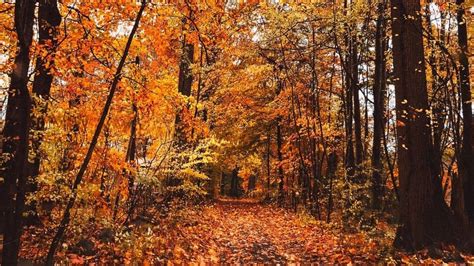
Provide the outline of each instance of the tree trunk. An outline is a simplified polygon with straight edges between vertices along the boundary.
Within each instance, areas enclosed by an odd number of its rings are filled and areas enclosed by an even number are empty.
[[[271,180],[271,127],[270,127],[267,134],[267,139],[266,158],[267,177],[267,198],[270,198]]]
[[[346,36],[345,41],[347,46],[350,52],[346,57],[344,61],[346,65],[344,79],[345,77],[345,113],[346,119],[345,123],[346,141],[346,153],[345,162],[346,174],[349,180],[353,180],[355,171],[355,165],[353,137],[353,93],[352,91],[353,87],[352,82],[353,75],[351,74],[352,70],[352,59],[351,55],[353,51],[352,51],[350,38]],[[347,10],[347,0],[344,0],[344,10]],[[350,30],[348,25],[346,25],[346,32],[348,35]]]
[[[449,218],[450,214],[444,201],[437,188],[431,165],[431,154],[432,150],[430,121],[427,113],[429,109],[425,71],[422,29],[419,1],[407,0],[391,0],[392,28],[393,54],[395,82],[397,121],[397,140],[398,162],[400,185],[400,225],[394,245],[401,247],[418,249],[437,241],[447,240],[454,235]]]
[[[333,206],[333,181],[336,173],[337,167],[337,155],[335,152],[331,152],[328,156],[327,161],[327,175],[329,179],[329,194],[327,206],[327,215],[326,222],[330,223],[331,217],[330,219]]]
[[[179,71],[178,90],[181,94],[185,96],[190,96],[192,87],[193,77],[191,70],[191,66],[194,62],[194,45],[186,42],[183,46],[182,56],[181,57]]]
[[[44,129],[44,116],[47,110],[47,102],[49,98],[53,77],[51,70],[54,66],[54,55],[58,44],[57,40],[58,28],[61,22],[61,16],[58,9],[57,0],[40,0],[39,3],[38,22],[39,38],[39,45],[47,51],[47,56],[38,55],[36,61],[36,71],[33,84],[33,95],[36,99],[33,99],[33,108],[40,112],[37,117],[33,117],[31,123],[31,129],[35,135],[32,145],[35,152],[35,156],[32,163],[30,173],[33,178],[39,174],[40,158],[38,151],[42,141],[42,135],[41,133]]]
[[[432,164],[433,174],[438,180],[438,182],[442,182],[442,147],[441,147],[444,128],[444,120],[446,116],[444,112],[444,109],[446,105],[445,98],[445,87],[439,75],[445,70],[443,60],[442,58],[439,62],[436,57],[436,53],[435,49],[432,49],[428,58],[432,76],[431,99],[432,127],[433,143]],[[430,0],[425,7],[425,19],[427,26],[427,31],[428,40],[434,39],[433,34],[430,8],[432,1]],[[443,11],[440,11],[441,23],[439,32],[443,33],[445,26],[443,16]],[[442,42],[446,41],[443,39],[444,34],[441,33],[439,37]]]
[[[351,53],[350,57],[351,65],[350,63],[351,71],[351,90],[353,98],[353,106],[354,126],[355,148],[355,162],[357,171],[358,179],[360,178],[360,169],[363,159],[363,146],[362,141],[361,118],[360,104],[359,93],[359,88],[358,53],[358,49],[357,36],[355,35],[351,37]],[[357,30],[356,27],[353,31]]]
[[[33,84],[33,95],[32,108],[37,115],[32,115],[31,120],[32,141],[33,159],[29,166],[29,176],[27,192],[33,192],[37,190],[37,183],[36,178],[39,174],[41,156],[40,153],[40,147],[42,142],[45,125],[44,117],[46,113],[53,77],[51,70],[54,66],[54,57],[58,44],[57,40],[58,28],[61,22],[61,16],[57,4],[57,0],[39,0],[38,22],[39,40],[39,45],[47,52],[47,56],[38,55],[36,61],[36,71]],[[26,223],[29,224],[37,222],[38,218],[35,209],[35,202],[28,205],[28,215]]]
[[[372,207],[375,209],[380,209],[383,197],[382,164],[381,156],[382,140],[384,133],[384,121],[385,99],[386,82],[385,41],[385,20],[384,16],[386,5],[385,0],[381,0],[378,4],[378,15],[376,23],[375,46],[375,72],[373,93],[374,97],[374,108],[373,113],[374,121],[372,161],[373,174],[372,175]]]
[[[256,175],[252,175],[249,177],[248,186],[248,192],[252,192],[251,191],[255,190],[256,186],[256,183],[257,179]]]
[[[22,231],[22,219],[25,202],[26,183],[28,172],[28,154],[29,146],[28,142],[29,136],[31,99],[28,89],[28,71],[30,64],[29,52],[32,41],[35,3],[34,1],[20,0],[15,1],[15,13],[14,22],[15,30],[18,36],[17,51],[14,62],[14,68],[11,74],[11,81],[8,92],[8,100],[7,109],[3,134],[4,139],[3,148],[4,155],[8,155],[8,160],[4,163],[1,175],[4,179],[4,187],[5,191],[2,197],[2,202],[5,212],[5,225],[4,232],[2,261],[3,265],[16,265],[17,263],[20,244],[20,239]]]
[[[193,81],[193,77],[191,69],[191,65],[194,61],[194,45],[185,42],[187,41],[184,38],[183,43],[182,54],[180,62],[179,70],[178,85],[178,92],[182,95],[187,97],[191,96],[192,85]],[[183,125],[183,115],[185,110],[183,110],[189,106],[182,106],[177,115],[176,116],[176,124],[175,122],[177,145],[185,145],[187,141],[187,137],[184,130],[185,125]]]
[[[276,125],[277,133],[276,139],[277,143],[277,150],[278,164],[279,190],[279,204],[283,206],[284,198],[284,178],[282,162],[283,161],[282,150],[282,140],[281,125],[281,118],[278,118],[277,121],[277,127]]]
[[[138,120],[138,109],[136,103],[132,103],[132,110],[134,115],[132,120],[131,122],[130,135],[126,156],[125,161],[129,163],[133,163],[135,161],[136,153],[136,131]],[[129,189],[129,193],[131,193],[133,189],[134,180],[132,175],[128,175]]]
[[[232,197],[238,197],[239,195],[239,184],[238,169],[239,168],[235,167],[232,172],[231,180],[231,184],[230,195]]]
[[[472,142],[474,137],[472,131],[473,123],[472,119],[473,115],[472,110],[472,100],[470,83],[468,53],[467,28],[466,24],[465,11],[466,8],[464,0],[457,0],[456,2],[458,6],[457,14],[458,36],[458,42],[460,49],[459,57],[460,69],[460,85],[462,105],[463,123],[463,132],[461,156],[459,167],[459,174],[460,182],[464,187],[464,191],[459,191],[459,193],[464,192],[464,195],[458,195],[458,197],[461,201],[464,197],[464,207],[470,223],[474,225],[474,167],[473,144]],[[459,208],[461,212],[462,210],[461,205]],[[463,203],[459,202],[458,204],[460,205]]]
[[[138,120],[138,109],[134,99],[133,101],[132,106],[133,115],[134,113],[133,118],[130,125],[130,136],[125,159],[125,162],[135,167],[136,153],[136,131]],[[124,172],[128,180],[128,211],[126,220],[125,224],[132,219],[135,207],[135,201],[136,194],[134,189],[135,179],[134,175],[124,169]],[[118,198],[121,192],[118,192],[116,197]]]
[[[225,189],[226,179],[226,175],[224,171],[223,170],[221,174],[220,189],[220,193],[221,195],[225,195]]]

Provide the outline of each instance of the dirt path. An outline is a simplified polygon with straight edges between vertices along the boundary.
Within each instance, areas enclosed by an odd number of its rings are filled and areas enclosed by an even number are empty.
[[[336,226],[272,206],[261,204],[247,200],[219,200],[212,204],[208,204],[202,207],[178,208],[172,210],[165,216],[159,216],[152,222],[137,223],[129,229],[115,235],[114,242],[104,243],[93,237],[96,233],[92,227],[89,233],[97,251],[96,255],[87,256],[69,249],[58,254],[57,260],[69,265],[85,265],[92,262],[98,265],[120,264],[131,265],[164,265],[183,264],[202,265],[222,263],[237,264],[293,264],[323,263],[328,264],[345,264],[352,263],[363,264],[386,263],[390,264],[413,263],[439,264],[445,262],[474,262],[473,257],[460,254],[449,249],[432,252],[428,249],[412,254],[391,251],[391,238],[374,237],[373,231],[369,237],[368,232],[356,234],[344,233]],[[40,265],[46,253],[49,241],[38,242],[34,236],[49,234],[44,228],[25,232],[22,245],[22,264],[35,261]],[[378,232],[386,235],[389,230],[380,223],[376,226]]]
[[[173,254],[174,260],[203,262],[250,263],[326,262],[339,263],[375,261],[375,244],[368,242],[360,235],[345,236],[327,225],[316,221],[299,217],[294,214],[274,207],[262,205],[252,201],[237,201],[221,200],[210,206],[205,207],[195,218],[189,217],[191,221],[181,229],[179,245],[175,247]]]

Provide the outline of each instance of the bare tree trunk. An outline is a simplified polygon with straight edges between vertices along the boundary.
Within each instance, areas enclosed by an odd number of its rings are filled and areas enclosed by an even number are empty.
[[[134,99],[133,101],[132,106],[133,115],[134,113],[133,118],[130,125],[130,136],[125,159],[125,162],[135,166],[136,154],[136,130],[138,122],[138,109]],[[128,172],[124,170],[125,175],[127,176],[128,182],[128,210],[127,217],[125,223],[126,223],[132,219],[135,207],[136,200],[134,200],[137,195],[135,189],[134,191],[135,178],[132,173]],[[116,197],[119,197],[120,193],[118,192]],[[115,207],[118,209],[118,206]]]
[[[271,180],[271,127],[270,127],[267,134],[267,140],[266,159],[267,177],[267,198],[270,198]]]
[[[451,239],[454,235],[449,219],[450,213],[441,195],[439,195],[432,169],[431,152],[432,152],[430,120],[427,114],[429,109],[425,71],[423,41],[420,8],[420,2],[411,0],[391,0],[393,53],[395,77],[397,123],[397,138],[398,164],[400,183],[400,225],[394,245],[409,248],[421,248],[434,241]]]
[[[248,186],[248,191],[250,192],[254,190],[255,190],[256,186],[257,178],[257,176],[253,174],[249,177]]]
[[[283,206],[285,194],[284,193],[284,179],[283,168],[281,164],[283,160],[282,151],[282,140],[281,125],[281,118],[278,118],[277,121],[277,127],[276,125],[277,133],[276,139],[277,143],[277,155],[279,167],[278,165],[279,186],[279,204]]]
[[[192,86],[193,78],[190,66],[194,63],[194,45],[184,41],[182,54],[180,62],[179,74],[178,85],[178,90],[182,95],[189,96],[191,95],[191,90]]]
[[[232,170],[231,181],[230,196],[233,197],[238,197],[239,195],[239,185],[238,168],[236,167]]]
[[[463,186],[463,191],[460,189],[457,196],[461,202],[464,197],[464,203],[458,202],[457,212],[461,212],[464,207],[470,223],[474,225],[474,175],[473,136],[472,129],[473,125],[472,100],[470,82],[469,65],[469,61],[467,56],[468,52],[467,29],[467,22],[465,16],[465,9],[467,9],[464,0],[457,0],[456,2],[458,6],[457,14],[458,36],[458,42],[460,49],[459,58],[460,70],[460,85],[462,103],[463,125],[462,147],[459,168],[460,185]],[[462,193],[465,195],[460,195]]]
[[[443,68],[444,63],[438,61],[436,57],[436,53],[434,49],[432,49],[428,59],[431,70],[432,78],[433,78],[431,91],[432,95],[431,100],[431,110],[433,119],[432,121],[433,145],[432,164],[433,174],[438,180],[438,182],[442,182],[442,155],[441,144],[444,127],[444,117],[446,116],[443,109],[446,103],[444,101],[444,94],[445,90],[438,72],[443,72]],[[425,18],[427,25],[427,30],[428,40],[434,39],[433,37],[430,7],[432,1],[428,1],[425,8]],[[441,16],[440,23],[441,21],[440,32],[444,32],[444,26],[443,11],[440,11]],[[445,34],[441,34],[440,38],[444,43],[443,35]]]
[[[382,139],[384,135],[384,121],[385,99],[386,82],[385,41],[385,20],[384,16],[386,5],[385,0],[381,0],[378,4],[378,15],[376,23],[375,46],[375,72],[373,93],[374,97],[374,107],[373,114],[374,120],[372,162],[373,173],[372,178],[372,208],[380,210],[383,196],[383,184],[382,173],[383,167],[381,157]]]
[[[187,41],[184,38],[183,43],[182,54],[180,62],[179,70],[178,85],[178,92],[184,96],[190,96],[193,82],[193,77],[191,69],[191,65],[194,61],[194,45],[185,42]],[[177,115],[176,116],[176,123],[175,121],[177,145],[182,145],[186,144],[187,140],[187,136],[185,136],[184,128],[185,126],[182,122],[182,116],[184,113],[184,108],[188,108],[188,106],[182,106]]]
[[[474,167],[473,163],[474,160],[472,148],[473,144],[472,121],[472,107],[471,84],[469,76],[469,61],[467,55],[468,51],[467,32],[467,22],[465,16],[465,10],[467,7],[464,2],[464,0],[457,0],[458,8],[457,14],[458,26],[458,43],[460,48],[459,59],[460,69],[459,69],[461,79],[460,83],[462,103],[463,127],[462,156],[460,166],[460,173],[463,177],[462,179],[465,184],[464,195],[472,198],[466,198],[466,210],[471,221],[474,221]]]
[[[350,55],[352,51],[349,35],[350,29],[346,22],[345,28],[346,36],[344,39],[345,45],[350,52],[344,56],[340,55],[343,66],[344,74],[344,88],[345,86],[344,94],[344,98],[345,122],[345,136],[346,140],[345,155],[345,163],[346,177],[351,181],[354,177],[355,169],[355,165],[353,137],[353,95],[352,90],[351,57]],[[344,13],[347,14],[348,0],[344,0]],[[338,52],[341,54],[341,51]]]
[[[349,179],[353,179],[355,171],[355,164],[353,138],[353,112],[352,95],[349,75],[347,73],[346,78],[346,87],[345,108],[346,112],[345,113],[346,119],[345,124],[346,140],[345,163],[346,173]]]
[[[337,155],[335,152],[331,152],[328,156],[327,163],[327,173],[329,180],[330,178],[329,185],[329,194],[327,206],[327,215],[326,222],[330,223],[333,204],[333,181],[336,173],[337,167]]]
[[[5,222],[2,261],[3,265],[16,265],[18,260],[18,255],[22,230],[23,214],[25,202],[26,185],[28,164],[29,136],[31,101],[30,95],[28,89],[28,71],[30,64],[29,52],[32,41],[35,3],[33,1],[21,0],[15,1],[15,10],[14,25],[18,37],[17,52],[14,62],[14,68],[11,74],[11,81],[8,92],[8,100],[4,131],[3,132],[4,141],[3,146],[3,153],[9,157],[3,165],[2,173],[1,174],[5,181],[4,186],[5,191],[2,197],[2,204],[4,204],[5,216]]]
[[[359,76],[358,65],[359,67],[358,58],[358,49],[357,36],[355,35],[351,37],[351,52],[350,56],[351,64],[350,63],[351,71],[351,88],[353,99],[354,130],[355,144],[355,160],[356,168],[358,173],[356,174],[360,177],[360,169],[363,159],[363,148],[362,139],[361,120],[361,116],[359,90]],[[358,29],[352,29],[354,31]]]

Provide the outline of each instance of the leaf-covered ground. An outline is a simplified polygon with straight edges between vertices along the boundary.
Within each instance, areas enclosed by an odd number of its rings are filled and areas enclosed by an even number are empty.
[[[336,262],[340,263],[376,261],[377,244],[359,235],[353,235],[349,237],[344,237],[333,228],[313,221],[284,210],[247,201],[220,201],[215,204],[204,208],[199,220],[183,228],[182,246],[177,249],[181,252],[175,252],[175,259],[202,262],[209,260],[213,262],[244,263],[277,263],[300,262]]]
[[[308,215],[299,214],[270,205],[265,205],[249,200],[222,200],[199,207],[186,208],[172,211],[166,216],[156,217],[152,221],[136,223],[130,228],[115,235],[104,243],[99,229],[95,231],[92,226],[81,236],[90,242],[90,250],[86,252],[74,246],[73,242],[81,238],[70,237],[63,245],[63,250],[58,253],[58,259],[69,264],[110,263],[127,264],[131,263],[150,264],[171,264],[238,263],[268,263],[272,264],[313,263],[374,263],[378,262],[393,263],[432,263],[455,262],[472,262],[472,257],[465,256],[449,246],[424,250],[413,254],[394,251],[391,247],[391,232],[395,229],[379,222],[373,232],[348,233],[342,230],[341,226],[318,221]],[[25,232],[22,253],[22,257],[32,261],[38,261],[45,255],[46,245],[37,243],[28,238],[34,232],[30,230]]]

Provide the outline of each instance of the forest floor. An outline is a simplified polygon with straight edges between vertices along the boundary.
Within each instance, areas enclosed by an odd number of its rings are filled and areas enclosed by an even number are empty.
[[[220,200],[211,206],[205,207],[201,217],[197,223],[184,229],[183,234],[191,236],[184,241],[185,246],[194,245],[205,248],[189,254],[183,252],[182,260],[187,260],[191,259],[201,263],[210,259],[213,262],[240,263],[272,263],[311,262],[338,263],[361,262],[374,262],[378,260],[378,244],[360,235],[345,235],[328,224],[318,222],[308,217],[300,216],[294,213],[272,206],[263,205],[249,200]]]
[[[90,254],[81,254],[81,251],[70,247],[57,254],[60,260],[69,264],[110,263],[139,263],[144,265],[157,264],[198,264],[221,263],[243,264],[256,263],[275,264],[312,263],[374,263],[378,262],[393,263],[432,263],[455,262],[474,262],[470,256],[466,256],[449,247],[429,249],[413,254],[395,251],[391,246],[394,229],[386,224],[379,222],[371,232],[364,231],[349,233],[336,224],[319,221],[308,215],[293,212],[247,199],[237,200],[221,199],[199,207],[185,208],[149,223],[136,224],[126,233],[116,233],[114,239],[106,243],[91,235],[88,239],[93,239],[94,251]],[[45,250],[45,246],[35,244],[30,237],[24,235],[22,247],[22,257],[30,261],[41,260],[41,250],[33,257],[28,258],[34,249]],[[31,234],[28,230],[25,234]]]

